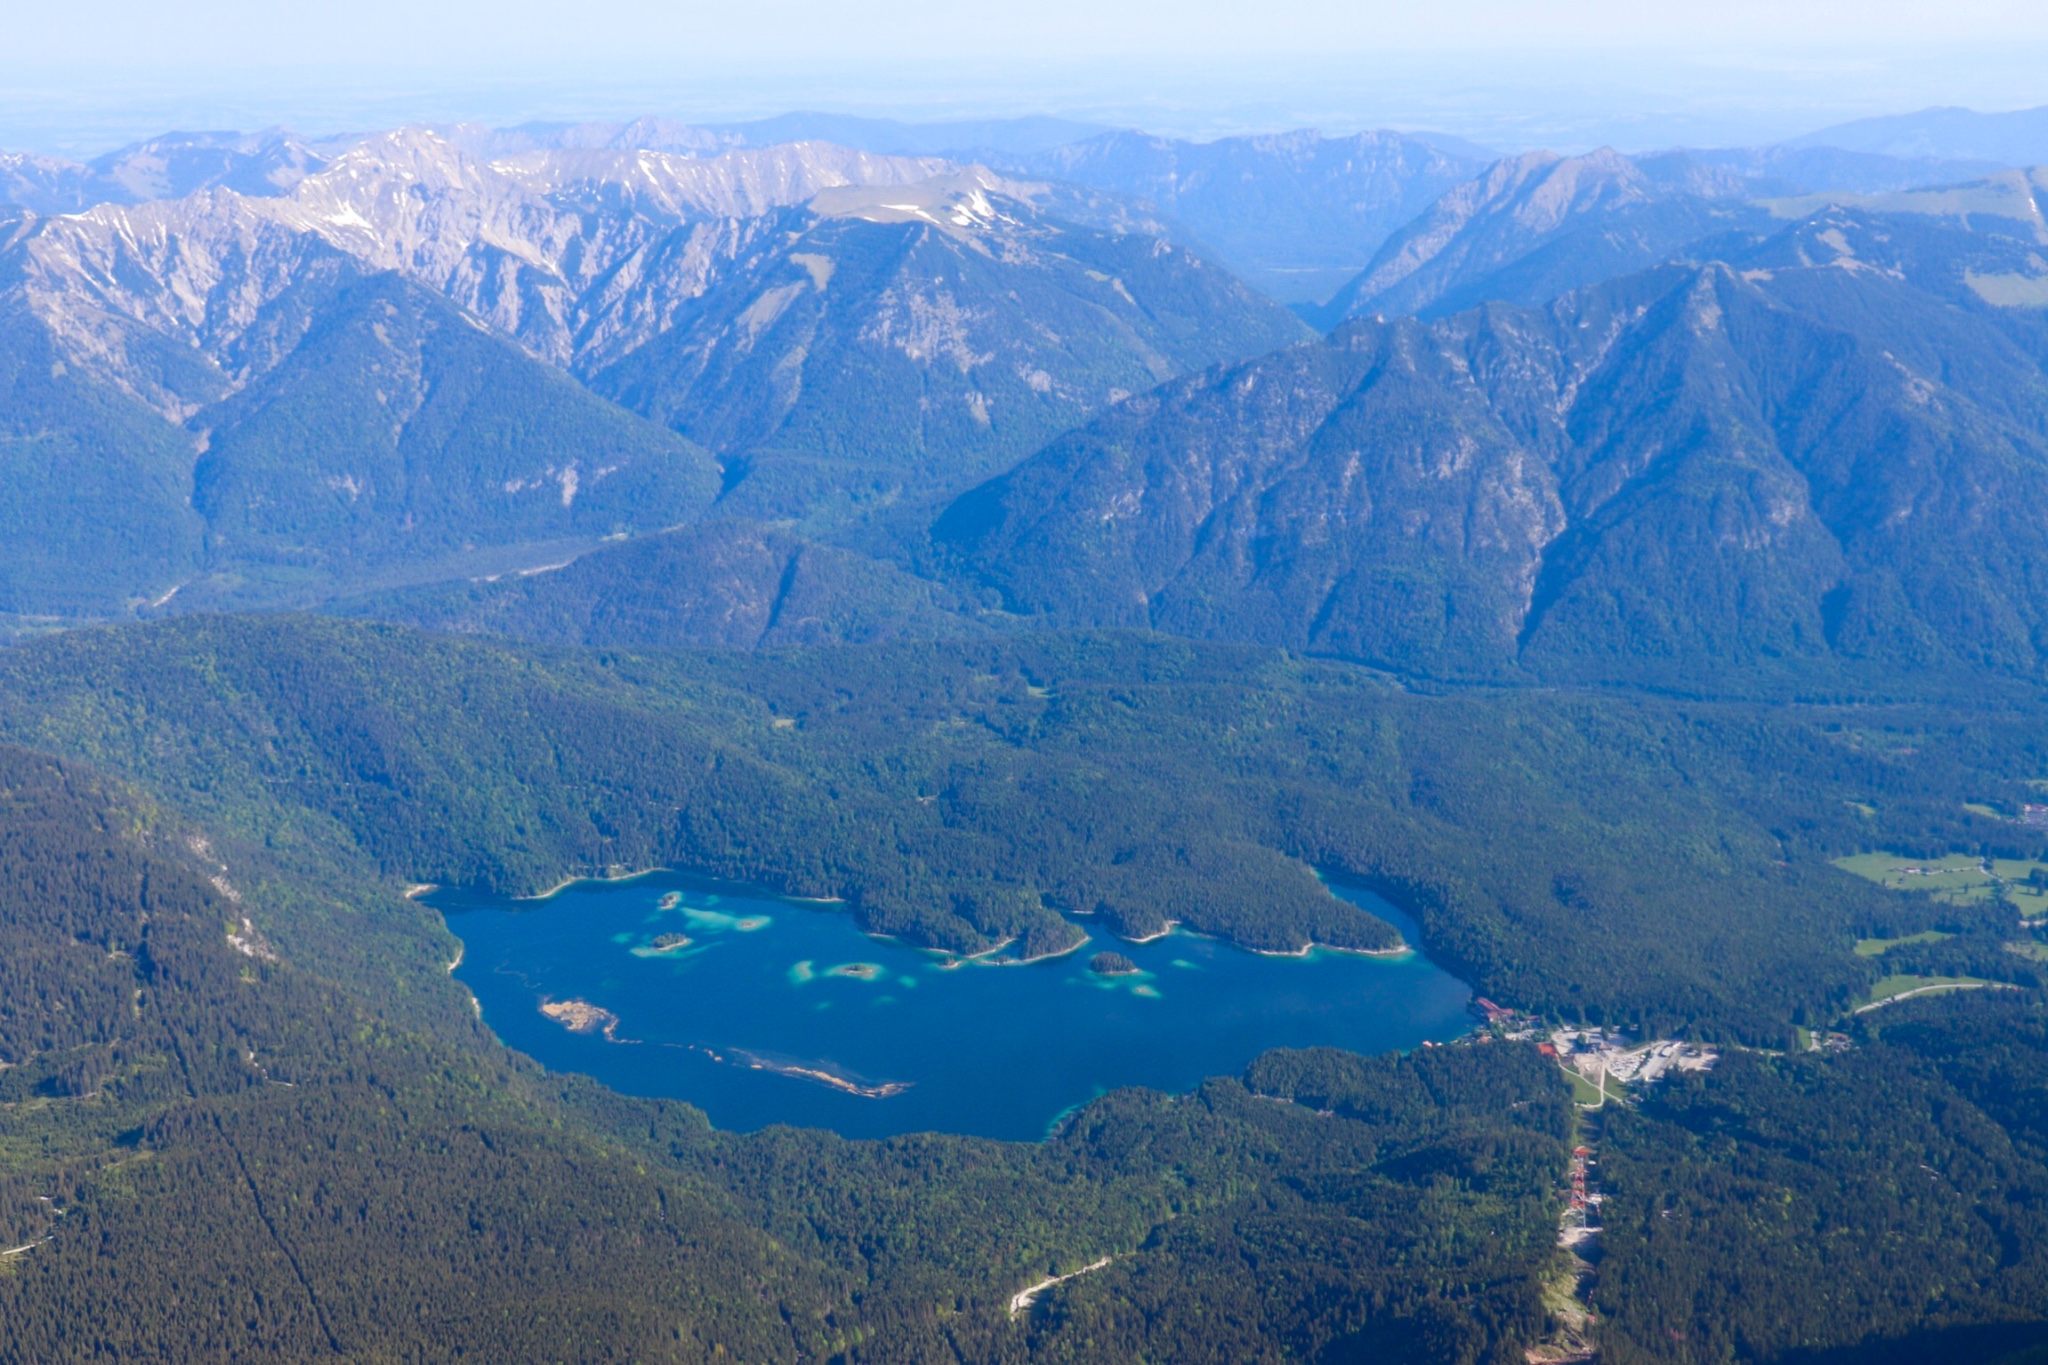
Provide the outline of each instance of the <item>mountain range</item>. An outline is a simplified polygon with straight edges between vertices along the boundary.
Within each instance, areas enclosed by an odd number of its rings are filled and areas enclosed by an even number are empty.
[[[84,164],[31,155],[0,153],[0,201],[39,213],[73,213],[101,203],[131,204],[184,196],[205,188],[222,187],[257,196],[279,194],[328,163],[332,149],[321,150],[281,129],[263,133],[171,133],[120,148]]]
[[[1639,270],[1681,254],[1705,238],[1736,237],[1767,222],[1768,212],[1745,201],[1659,187],[1629,159],[1606,149],[1585,156],[1565,158],[1535,152],[1495,162],[1483,175],[1455,186],[1383,243],[1368,266],[1338,292],[1319,316],[1327,326],[1358,316],[1438,315],[1488,300],[1536,304],[1588,283]]]
[[[506,552],[530,562],[693,519],[728,485],[744,486],[741,508],[815,518],[878,499],[955,493],[1112,401],[1189,369],[1283,345],[1303,332],[1287,311],[1090,195],[949,172],[948,165],[803,143],[698,158],[594,149],[525,152],[485,161],[435,132],[411,129],[356,145],[281,192],[257,196],[215,185],[175,198],[60,215],[14,214],[0,249],[0,289],[20,387],[10,408],[13,515],[56,529],[56,564],[106,527],[127,528],[78,575],[10,565],[4,609],[23,615],[104,611],[190,589],[184,604],[316,597],[334,583],[487,570]],[[65,489],[59,465],[150,470]],[[896,187],[881,195],[818,198],[846,186]],[[1053,217],[1033,200],[1096,220],[1094,228]]]
[[[1450,674],[1702,685],[1709,674],[1870,668],[1900,675],[1983,668],[2037,675],[2048,621],[2048,548],[2032,510],[2048,495],[2048,330],[2033,300],[2048,281],[2032,237],[1960,232],[1923,219],[1830,208],[1728,261],[1666,266],[1574,292],[1535,310],[1490,303],[1434,322],[1357,320],[1320,341],[1164,388],[1063,439],[947,510],[936,533],[1016,613],[1269,642]]]
[[[657,117],[611,122],[527,124],[503,129],[463,124],[433,126],[432,134],[481,162],[546,152],[641,153],[709,159],[730,151],[819,141],[884,156],[940,159],[958,167],[982,163],[1016,178],[1057,181],[1143,205],[1172,223],[1177,236],[1284,303],[1319,306],[1368,263],[1383,241],[1455,184],[1487,169],[1497,153],[1445,134],[1386,131],[1330,136],[1313,130],[1196,142],[1043,117],[920,123],[799,112],[741,124],[695,124]],[[34,156],[0,154],[0,200],[43,213],[74,212],[97,203],[132,204],[222,185],[250,195],[278,195],[379,133],[305,137],[274,129],[264,133],[172,133],[121,148],[83,165]],[[1824,137],[1778,146],[1657,152],[1631,158],[1660,187],[1710,197],[1764,197],[1816,192],[1873,192],[1966,181],[1999,169],[2048,159],[2048,152],[2026,157],[1881,152],[1828,144]]]
[[[1306,334],[1300,322],[1220,269],[1157,237],[1099,232],[1044,216],[991,177],[969,175],[888,188],[850,187],[826,192],[780,218],[659,336],[591,377],[592,388],[716,450],[728,463],[728,501],[736,514],[782,519],[831,518],[838,504],[925,499],[972,485],[1096,412],[1178,374],[1272,349]]]
[[[999,168],[803,141],[761,147],[646,120],[630,125],[405,130],[322,145],[276,135],[165,137],[80,171],[141,201],[9,216],[0,246],[0,332],[8,356],[3,517],[21,546],[0,565],[0,610],[31,620],[317,601],[448,626],[594,642],[760,644],[982,633],[1030,624],[1130,625],[1318,650],[1443,676],[1667,681],[1709,656],[1739,673],[2038,668],[2026,523],[1999,520],[1994,553],[1978,529],[1998,506],[2035,497],[2041,221],[2027,171],[1923,189],[1913,173],[1963,167],[1823,149],[1502,157],[1441,138],[1298,135],[1192,144],[1115,132],[1044,146],[1064,128],[979,128]],[[1283,274],[1323,247],[1373,254],[1316,319],[1335,330],[1323,341],[1224,264]]]

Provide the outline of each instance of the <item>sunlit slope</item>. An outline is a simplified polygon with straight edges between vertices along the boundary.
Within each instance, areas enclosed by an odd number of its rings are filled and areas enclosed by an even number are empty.
[[[2048,491],[2048,405],[2039,310],[1990,305],[1970,283],[1988,274],[2038,275],[2026,241],[1835,210],[1794,226],[1734,263],[1668,267],[1570,295],[1544,310],[1484,307],[1438,322],[1356,322],[1323,341],[1162,389],[1066,437],[953,505],[936,526],[969,575],[1000,590],[1009,609],[1060,621],[1126,624],[1324,650],[1407,670],[1471,676],[1596,679],[1699,688],[1734,685],[1904,687],[1979,670],[2036,676],[2048,606],[2048,544],[2033,508]]]

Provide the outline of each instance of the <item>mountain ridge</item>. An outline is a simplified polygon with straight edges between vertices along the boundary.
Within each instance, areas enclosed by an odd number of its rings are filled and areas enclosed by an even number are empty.
[[[1432,674],[1668,683],[1713,672],[1822,676],[1835,667],[2037,673],[2048,597],[2027,565],[2048,555],[2015,509],[2048,492],[2048,390],[2035,315],[1985,304],[1966,278],[1995,259],[2025,267],[2026,245],[1836,210],[1787,229],[1739,265],[1668,266],[1569,295],[1542,311],[1487,305],[1436,322],[1356,320],[1328,338],[1213,376],[1181,380],[1065,438],[949,508],[934,533],[1017,612],[1094,625],[1133,625],[1323,651]]]

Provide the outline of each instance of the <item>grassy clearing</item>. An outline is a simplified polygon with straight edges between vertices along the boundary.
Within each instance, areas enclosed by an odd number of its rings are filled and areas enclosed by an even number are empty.
[[[1879,956],[1892,948],[1914,944],[1938,942],[1953,937],[1950,933],[1934,930],[1927,931],[1892,939],[1874,938],[1858,940],[1854,950],[1858,956],[1869,957]]]
[[[1834,860],[1836,866],[1892,890],[1929,894],[1951,904],[1972,904],[1995,900],[2012,882],[1995,874],[1980,857],[1954,853],[1937,859],[1911,858],[1880,852],[1859,854]],[[2011,866],[2031,868],[2038,864],[2013,862]],[[2043,902],[2043,909],[2048,912],[2048,902]]]
[[[1565,1074],[1572,1088],[1574,1102],[1583,1105],[1596,1105],[1601,1103],[1603,1098],[1601,1091],[1598,1087],[1573,1070],[1566,1068]]]
[[[1994,859],[1991,864],[1993,875],[2003,883],[2006,895],[2027,919],[2048,915],[2048,865],[2036,860]],[[2038,873],[2042,877],[2042,884],[2029,880]]]

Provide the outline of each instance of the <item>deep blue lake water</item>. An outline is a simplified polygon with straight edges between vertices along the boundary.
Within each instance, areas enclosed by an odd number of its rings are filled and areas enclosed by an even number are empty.
[[[440,891],[429,897],[465,945],[456,977],[471,989],[498,1037],[555,1070],[586,1073],[625,1093],[686,1099],[723,1128],[748,1131],[776,1122],[829,1128],[856,1138],[935,1130],[1037,1140],[1066,1110],[1123,1084],[1185,1092],[1207,1077],[1238,1073],[1256,1054],[1276,1046],[1334,1045],[1370,1053],[1446,1040],[1467,1030],[1470,989],[1417,953],[1387,959],[1318,950],[1305,958],[1267,957],[1185,932],[1134,945],[1093,929],[1094,942],[1067,957],[1027,964],[958,961],[861,933],[843,911],[752,895],[700,879],[662,872],[623,882],[578,882],[546,900],[515,901]],[[1419,936],[1405,915],[1368,891],[1331,889],[1396,924],[1411,943]],[[1109,979],[1088,970],[1091,957],[1104,949],[1124,953],[1141,971]]]

